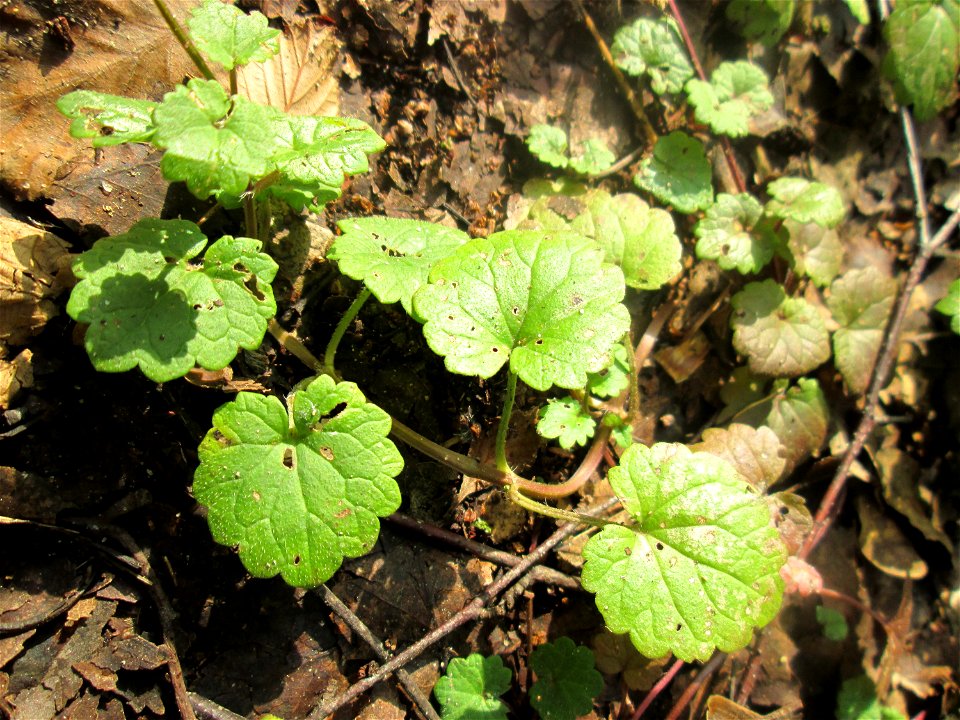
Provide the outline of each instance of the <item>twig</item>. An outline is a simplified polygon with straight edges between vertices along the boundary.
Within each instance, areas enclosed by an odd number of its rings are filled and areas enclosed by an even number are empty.
[[[645,697],[632,716],[630,720],[639,720],[652,703],[660,694],[672,681],[685,664],[682,660],[676,660],[670,668],[657,682],[650,690]]]
[[[446,37],[444,37],[442,43],[451,69],[460,87],[473,107],[478,117],[482,114],[477,102],[471,93],[461,73],[458,65],[453,55],[449,44]]]
[[[187,692],[191,705],[201,720],[246,720],[245,718],[223,707],[211,700],[194,692]]]
[[[675,0],[667,0],[673,17],[676,21],[690,57],[699,78],[704,82],[708,82],[694,45],[685,24],[683,17]],[[743,174],[735,158],[729,138],[722,136],[721,140],[724,156],[739,192],[742,193],[746,192],[746,185]]]
[[[517,565],[523,559],[519,556],[490,547],[431,524],[425,523],[400,513],[395,513],[383,519],[393,524],[411,530],[433,539],[452,545],[481,559],[510,567]],[[532,568],[529,576],[533,580],[560,587],[579,590],[580,584],[577,579],[548,567],[539,565]]]
[[[604,61],[613,75],[617,84],[632,110],[642,129],[646,141],[651,148],[658,140],[658,136],[646,115],[642,104],[634,91],[615,62],[607,44],[598,30],[592,18],[581,0],[574,0],[588,30],[593,37]]]
[[[924,238],[925,231],[922,222],[919,227],[921,238],[919,248],[885,331],[883,341],[872,373],[870,387],[861,420],[818,509],[812,530],[798,554],[801,559],[806,559],[825,534],[839,508],[839,501],[852,465],[861,452],[866,441],[878,422],[879,395],[886,382],[897,354],[898,341],[904,320],[908,311],[912,295],[936,250],[947,241],[960,222],[960,211],[955,211],[937,233],[931,238]]]
[[[480,595],[455,615],[402,652],[396,655],[371,675],[355,684],[339,697],[317,708],[308,716],[308,720],[320,720],[330,715],[340,708],[352,702],[387,676],[417,657],[428,648],[458,628],[481,615],[486,605],[498,595],[523,576],[534,566],[543,560],[550,551],[567,537],[582,526],[576,523],[570,523],[562,526],[537,549],[523,558],[519,563],[481,591]],[[598,515],[619,501],[613,497],[591,511],[590,515]]]
[[[719,668],[727,657],[727,653],[717,652],[701,669],[697,676],[683,692],[677,700],[665,720],[678,720],[684,710],[699,690]]]
[[[356,614],[334,593],[324,584],[315,589],[331,610],[335,613],[370,647],[381,661],[388,661],[391,656],[383,645]],[[441,720],[432,706],[429,699],[423,692],[405,669],[398,668],[395,674],[410,698],[414,703],[422,716],[430,720]]]
[[[178,41],[205,79],[210,80],[215,80],[215,76],[197,49],[192,40],[175,18],[163,0],[153,0],[158,11],[167,25]]]

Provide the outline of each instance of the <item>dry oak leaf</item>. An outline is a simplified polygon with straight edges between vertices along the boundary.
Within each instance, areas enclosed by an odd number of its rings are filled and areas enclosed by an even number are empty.
[[[40,332],[48,320],[59,312],[53,300],[69,282],[73,275],[68,271],[70,256],[66,244],[55,235],[14,219],[0,217],[0,356],[4,345],[22,345],[32,336]]]
[[[0,184],[7,186],[17,199],[30,200],[58,195],[88,174],[97,172],[90,144],[72,139],[68,133],[70,121],[55,111],[55,100],[74,89],[94,89],[99,92],[156,100],[196,70],[176,41],[150,0],[61,0],[57,9],[72,31],[73,49],[50,47],[43,18],[24,0],[15,0],[0,16],[0,56],[4,56],[4,77],[0,89],[0,104],[4,115],[0,130]],[[166,0],[176,18],[185,20],[194,0]]]

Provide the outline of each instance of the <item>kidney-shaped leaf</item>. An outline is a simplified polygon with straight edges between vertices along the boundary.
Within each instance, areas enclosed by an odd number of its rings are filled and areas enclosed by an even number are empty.
[[[512,673],[504,664],[502,659],[495,655],[487,657],[475,653],[465,658],[455,658],[450,661],[446,674],[437,681],[434,692],[443,710],[443,720],[506,720],[507,706],[498,698],[510,688]]]
[[[734,310],[730,321],[734,331],[733,344],[738,352],[747,357],[750,369],[757,374],[784,377],[801,375],[814,369],[830,358],[829,334],[816,308],[801,298],[790,298],[775,280],[769,279],[762,282],[749,283],[731,299]]]
[[[148,142],[155,131],[152,114],[158,103],[84,90],[77,90],[62,96],[56,103],[57,109],[64,115],[73,120],[70,127],[71,136],[77,138],[92,138],[91,144],[95,147],[111,146],[129,142]]]
[[[530,654],[529,665],[538,677],[529,692],[531,704],[544,720],[573,720],[589,713],[593,707],[593,701],[604,687],[602,675],[595,669],[595,657],[589,648],[576,645],[569,637],[560,637],[556,641],[540,645]]]
[[[705,217],[696,225],[694,232],[698,238],[696,253],[699,258],[715,260],[722,269],[729,270],[735,269],[744,274],[759,272],[773,257],[776,246],[785,239],[786,233],[782,231],[775,231],[772,223],[761,218],[762,208],[759,202],[747,193],[732,195],[722,193],[717,196],[717,202],[708,208]]]
[[[596,423],[595,419],[584,410],[580,402],[570,396],[557,399],[550,399],[539,420],[536,427],[537,432],[544,438],[557,439],[563,448],[569,449],[576,445],[585,445],[594,434]]]
[[[244,392],[214,412],[213,426],[199,447],[200,464],[194,476],[193,491],[197,501],[208,508],[208,524],[217,543],[238,546],[239,555],[247,570],[256,577],[271,577],[279,573],[287,583],[300,587],[314,587],[330,578],[346,557],[358,557],[371,549],[379,534],[379,518],[397,510],[402,496],[394,479],[403,467],[402,457],[388,437],[392,423],[388,414],[365,398],[356,385],[321,376],[288,398],[288,409],[276,398]]]
[[[460,230],[418,220],[381,217],[343,219],[337,225],[344,234],[336,238],[326,257],[338,262],[341,272],[364,283],[381,303],[389,304],[400,301],[405,311],[412,316],[412,295],[427,281],[430,270],[435,262],[451,253],[470,239],[468,235]]]
[[[425,320],[424,333],[430,348],[444,357],[447,369],[455,373],[491,377],[509,360],[509,369],[534,389],[545,390],[554,385],[571,389],[585,387],[588,373],[599,371],[611,363],[613,346],[629,328],[629,313],[621,302],[625,289],[621,269],[603,262],[603,257],[590,240],[576,233],[512,230],[471,241],[433,267],[429,283],[414,295],[414,313]]]
[[[749,118],[770,108],[773,103],[773,98],[768,89],[768,80],[762,69],[748,61],[722,62],[714,72],[709,83],[696,79],[689,80],[685,88],[690,102],[696,109],[695,114],[698,121],[710,125],[715,132],[733,137],[742,137],[749,133]]]
[[[608,524],[584,546],[583,586],[597,595],[596,602],[610,631],[629,634],[640,654],[653,658],[672,653],[685,662],[708,659],[715,649],[732,653],[748,644],[754,628],[768,624],[780,607],[784,585],[778,573],[788,554],[772,523],[767,504],[723,459],[706,453],[693,453],[683,445],[660,443],[653,446],[631,445],[608,476],[612,486],[636,524],[629,527]]]
[[[634,181],[637,186],[651,193],[658,199],[684,213],[690,213],[706,208],[713,202],[712,169],[701,142],[681,131],[676,131],[658,139],[654,147],[652,157],[643,160]]]
[[[92,249],[82,254],[74,264],[74,272],[81,280],[72,292],[66,310],[73,319],[89,324],[84,343],[94,366],[100,371],[121,372],[139,365],[145,375],[159,383],[182,376],[197,364],[212,370],[224,368],[236,355],[239,347],[253,350],[262,342],[268,319],[276,313],[276,305],[270,284],[278,268],[270,257],[260,252],[260,241],[225,236],[208,248],[200,265],[190,261],[202,252],[208,240],[196,225],[188,221],[148,219],[135,224],[127,233],[98,240]]]
[[[767,204],[766,209],[771,216],[786,219],[794,220],[800,223],[815,223],[831,229],[841,222],[845,214],[843,200],[839,192],[834,188],[819,182],[811,181],[803,178],[785,177],[771,182],[767,188],[772,198]]]
[[[652,90],[658,94],[680,92],[686,80],[693,75],[693,70],[676,27],[670,20],[661,19],[640,18],[630,25],[622,28],[616,33],[611,49],[616,64],[626,72],[634,76],[649,74]]]
[[[192,39],[207,56],[228,70],[252,62],[263,62],[279,52],[279,30],[269,27],[267,18],[260,12],[245,13],[234,5],[225,3],[220,0],[205,0],[203,4],[194,9],[188,24]]]

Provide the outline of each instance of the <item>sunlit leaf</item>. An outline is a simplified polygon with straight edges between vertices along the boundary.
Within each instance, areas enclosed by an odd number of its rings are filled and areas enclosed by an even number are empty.
[[[612,166],[616,158],[603,141],[596,138],[589,138],[583,144],[579,153],[571,158],[569,164],[570,168],[576,172],[586,175],[601,173]]]
[[[557,439],[561,446],[567,450],[577,445],[585,445],[594,434],[596,422],[590,414],[584,411],[580,403],[570,396],[558,399],[551,399],[542,413],[536,428],[538,433],[543,437],[550,439]]]
[[[63,96],[56,102],[57,109],[64,115],[73,120],[70,127],[71,136],[77,138],[92,138],[93,147],[104,147],[130,142],[149,142],[155,130],[152,114],[158,103],[84,90],[77,90]]]
[[[654,147],[652,157],[644,159],[633,181],[637,186],[649,192],[662,202],[684,213],[690,213],[707,208],[713,201],[712,170],[702,143],[681,131],[675,131],[666,136],[659,138]]]
[[[698,258],[715,260],[722,269],[735,270],[745,274],[759,272],[773,257],[776,247],[786,239],[786,231],[775,229],[774,224],[767,218],[762,218],[762,208],[759,202],[747,193],[732,195],[722,193],[717,196],[716,203],[707,208],[706,215],[694,228],[694,234],[699,238],[696,248]]]
[[[767,77],[762,69],[746,61],[722,62],[714,72],[709,83],[694,78],[687,81],[685,88],[690,102],[696,109],[695,115],[698,121],[709,125],[717,133],[734,137],[746,136],[749,131],[748,123],[751,117],[770,108],[773,103],[773,96],[769,93]]]
[[[206,0],[194,9],[188,22],[191,37],[196,45],[208,58],[230,70],[237,66],[253,62],[263,62],[279,52],[279,30],[269,27],[267,18],[260,12],[245,13],[233,5],[217,0]]]
[[[952,282],[949,287],[947,293],[934,307],[939,312],[950,317],[950,328],[955,333],[960,334],[960,278]]]
[[[785,177],[772,182],[766,187],[772,198],[766,205],[766,212],[771,216],[795,221],[801,223],[815,223],[828,228],[834,227],[842,221],[845,215],[843,200],[839,192],[834,188],[822,183],[794,177]]]
[[[693,69],[675,24],[666,19],[639,18],[632,24],[617,31],[610,49],[616,63],[625,72],[634,76],[646,74],[650,77],[650,86],[656,94],[681,92],[686,80],[693,76]]]
[[[507,706],[498,698],[510,688],[512,674],[499,656],[484,657],[478,654],[473,654],[465,658],[455,658],[450,661],[445,675],[440,678],[434,688],[434,693],[442,708],[442,720],[506,720]]]
[[[543,162],[561,169],[567,167],[569,160],[567,155],[568,149],[567,135],[562,129],[543,124],[539,124],[531,127],[529,135],[526,141],[529,150]]]
[[[726,16],[739,26],[744,37],[749,40],[758,40],[766,46],[774,45],[791,26],[796,7],[796,0],[732,0],[726,10]]]

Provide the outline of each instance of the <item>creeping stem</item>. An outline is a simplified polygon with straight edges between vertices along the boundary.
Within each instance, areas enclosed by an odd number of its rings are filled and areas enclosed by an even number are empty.
[[[340,380],[339,376],[335,370],[334,362],[337,349],[347,329],[359,313],[362,307],[371,295],[371,291],[365,287],[341,317],[328,343],[324,357],[324,371],[335,379]]]
[[[504,472],[508,472],[509,468],[506,456],[506,438],[516,394],[517,379],[517,375],[508,369],[508,380],[505,395],[503,409],[497,431],[495,447],[495,456],[497,468]]]
[[[190,38],[168,8],[164,0],[153,0],[155,6],[169,28],[202,75],[208,80],[215,80],[214,74],[203,58]]]

